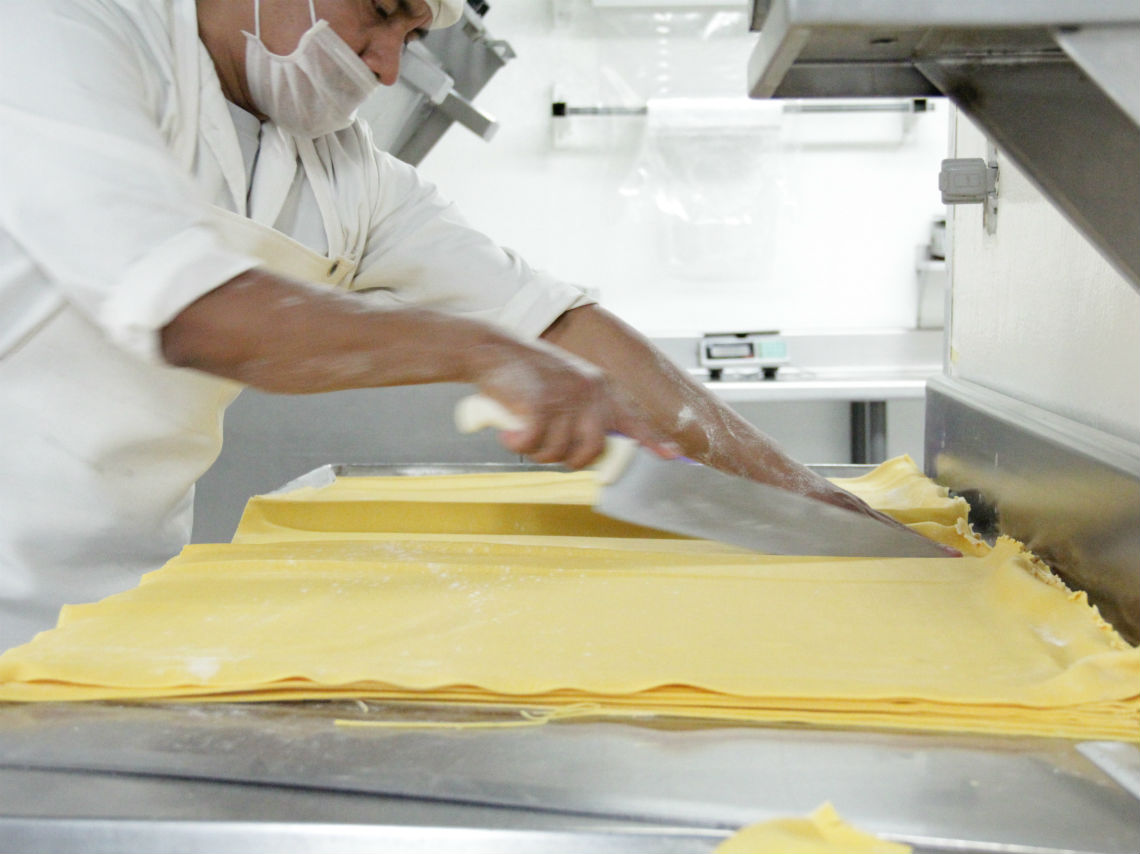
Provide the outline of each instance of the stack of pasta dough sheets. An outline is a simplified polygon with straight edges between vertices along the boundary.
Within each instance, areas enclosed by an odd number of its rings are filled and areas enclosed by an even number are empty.
[[[702,540],[676,538],[602,519],[589,509],[598,488],[590,473],[515,473],[414,477],[344,477],[329,485],[251,499],[232,544],[191,546],[132,590],[62,611],[58,627],[0,656],[0,699],[20,701],[106,699],[268,700],[357,697],[583,711],[593,715],[654,714],[708,719],[1051,735],[1140,741],[1140,650],[1125,643],[1080,594],[1070,591],[1016,542],[1004,539],[991,548],[972,536],[965,520],[968,507],[925,478],[907,457],[841,484],[920,531],[966,552],[964,559],[880,559],[765,556]]]

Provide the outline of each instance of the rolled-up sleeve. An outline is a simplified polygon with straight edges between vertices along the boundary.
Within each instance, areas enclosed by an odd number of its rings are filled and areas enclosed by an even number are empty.
[[[99,324],[114,342],[147,358],[159,360],[158,331],[196,298],[257,264],[256,258],[229,249],[209,221],[208,206],[168,148],[173,124],[197,119],[172,113],[174,84],[171,63],[153,38],[119,6],[99,0],[14,0],[5,4],[4,26],[0,28],[0,227],[43,275],[34,283],[26,276],[6,282],[0,268],[0,287],[48,288]]]
[[[378,189],[366,251],[353,285],[355,289],[381,289],[396,304],[418,306],[489,322],[527,338],[539,335],[566,310],[593,302],[580,288],[531,267],[515,253],[498,245],[464,219],[454,204],[446,200],[412,168],[390,156],[377,151],[376,176]]]

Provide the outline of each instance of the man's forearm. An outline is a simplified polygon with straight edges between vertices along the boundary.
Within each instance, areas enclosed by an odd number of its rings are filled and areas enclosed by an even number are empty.
[[[590,361],[609,372],[611,381],[639,406],[658,428],[676,442],[686,456],[720,469],[749,477],[770,477],[774,469],[793,464],[771,440],[669,360],[642,335],[605,310],[594,305],[568,311],[546,331],[543,338]]]
[[[183,310],[162,332],[163,357],[173,366],[193,368],[272,392],[307,393],[366,387],[454,381],[474,382],[476,375],[493,360],[507,361],[513,341],[482,324],[415,309],[391,310],[370,305],[366,299],[252,270],[211,291]]]
[[[162,331],[163,355],[171,365],[192,368],[273,392],[303,393],[436,382],[468,382],[519,415],[526,427],[502,434],[503,445],[538,462],[560,462],[577,469],[590,463],[603,450],[606,431],[620,431],[667,455],[675,452],[650,425],[623,406],[613,394],[607,376],[590,363],[546,342],[522,340],[485,323],[414,308],[380,308],[362,297],[285,279],[262,271],[249,271],[205,295],[182,311]]]
[[[609,373],[611,382],[640,409],[650,423],[677,445],[685,456],[721,470],[809,496],[874,518],[891,526],[899,524],[788,456],[773,441],[665,357],[652,343],[613,315],[594,305],[566,311],[543,335],[547,340],[596,364]]]

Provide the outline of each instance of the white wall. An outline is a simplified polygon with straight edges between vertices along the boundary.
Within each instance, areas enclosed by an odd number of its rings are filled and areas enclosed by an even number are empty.
[[[746,32],[746,13],[599,13],[585,0],[495,0],[485,21],[493,36],[507,40],[518,53],[477,98],[478,105],[501,121],[500,133],[488,144],[459,127],[449,132],[420,166],[488,234],[554,274],[600,290],[602,302],[646,333],[663,334],[746,329],[834,329],[911,327],[915,316],[915,250],[926,242],[931,218],[943,212],[937,190],[938,161],[945,156],[948,108],[940,101],[932,113],[916,115],[785,115],[773,129],[762,115],[736,135],[723,132],[723,118],[709,118],[696,136],[660,130],[658,99],[740,97],[742,110],[779,111],[781,103],[744,100],[746,63],[757,35]],[[655,99],[652,117],[551,119],[554,93],[572,104],[638,106]]]
[[[951,268],[952,292],[949,375],[968,380],[1134,442],[1140,441],[1140,295],[1122,278],[1005,156],[999,152],[999,192],[996,234],[985,234],[980,205],[956,206],[949,224],[953,246]],[[964,116],[955,123],[953,142],[959,157],[986,157],[986,139]]]

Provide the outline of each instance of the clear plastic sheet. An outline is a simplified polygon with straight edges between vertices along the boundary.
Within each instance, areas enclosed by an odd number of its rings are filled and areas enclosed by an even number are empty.
[[[671,274],[684,278],[717,280],[756,277],[767,269],[771,246],[777,239],[778,223],[788,204],[783,191],[783,149],[780,104],[743,98],[717,98],[709,99],[650,99],[642,148],[621,191],[630,201],[634,214],[655,220],[661,261]]]

